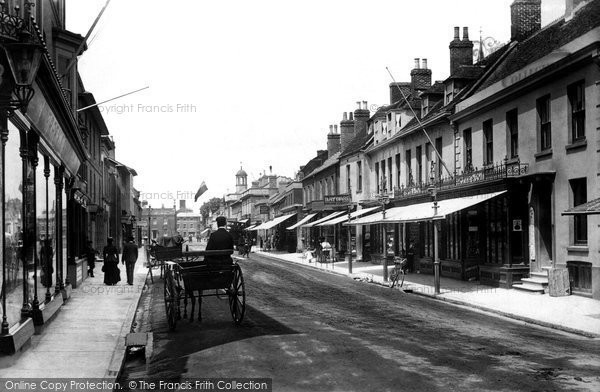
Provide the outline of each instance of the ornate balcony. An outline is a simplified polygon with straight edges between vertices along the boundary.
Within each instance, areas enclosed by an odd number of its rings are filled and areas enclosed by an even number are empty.
[[[480,169],[476,168],[465,169],[462,173],[458,174],[454,177],[442,177],[440,180],[433,183],[429,182],[416,183],[408,186],[394,189],[394,198],[402,198],[428,195],[431,188],[434,187],[440,190],[448,190],[454,188],[458,188],[491,182],[513,177],[516,177],[527,174],[529,165],[521,162],[518,160],[514,162],[505,162],[486,166]]]

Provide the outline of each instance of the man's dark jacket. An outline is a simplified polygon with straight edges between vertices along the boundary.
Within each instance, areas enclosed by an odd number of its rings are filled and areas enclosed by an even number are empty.
[[[135,263],[138,257],[138,249],[136,244],[131,242],[128,242],[124,244],[122,259],[125,263]]]
[[[234,250],[234,240],[231,234],[224,228],[220,228],[211,234],[208,241],[207,245],[206,250]],[[226,255],[222,256],[207,256],[205,261],[214,262],[222,262],[231,263],[232,259],[230,255]]]

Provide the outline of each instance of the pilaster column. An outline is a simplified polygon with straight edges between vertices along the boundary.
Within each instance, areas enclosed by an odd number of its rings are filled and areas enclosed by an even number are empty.
[[[64,289],[63,274],[63,256],[62,239],[63,235],[62,228],[62,204],[63,178],[64,169],[61,167],[55,166],[54,177],[56,206],[55,213],[55,232],[56,240],[55,244],[56,254],[56,278],[55,293],[57,293]]]

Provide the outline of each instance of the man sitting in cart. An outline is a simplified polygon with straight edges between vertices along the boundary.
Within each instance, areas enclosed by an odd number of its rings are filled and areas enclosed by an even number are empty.
[[[232,235],[226,230],[227,220],[225,216],[219,216],[216,220],[218,230],[210,234],[210,237],[205,250],[231,250],[233,253],[234,247],[234,240]],[[210,263],[227,264],[233,263],[233,260],[230,255],[220,255],[216,256],[206,256],[204,260]]]

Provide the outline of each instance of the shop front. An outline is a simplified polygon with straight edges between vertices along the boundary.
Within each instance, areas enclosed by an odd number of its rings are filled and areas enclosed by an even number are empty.
[[[370,254],[371,261],[378,264],[396,255],[405,255],[415,271],[428,274],[434,274],[434,221],[440,221],[439,253],[441,264],[441,275],[463,280],[479,280],[484,284],[510,288],[513,283],[529,275],[527,237],[528,217],[527,186],[516,183],[509,186],[499,184],[482,188],[459,191],[448,191],[436,197],[437,209],[433,208],[435,202],[429,201],[395,207],[360,218],[349,224],[354,225],[364,225],[368,228],[364,237],[363,254]]]

